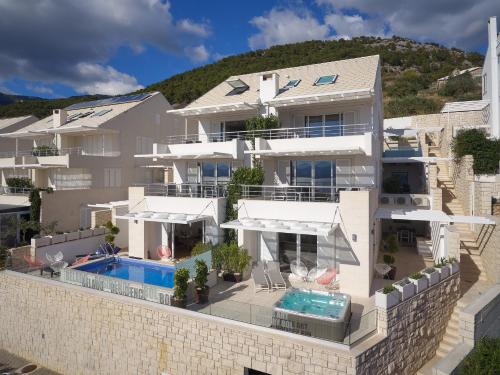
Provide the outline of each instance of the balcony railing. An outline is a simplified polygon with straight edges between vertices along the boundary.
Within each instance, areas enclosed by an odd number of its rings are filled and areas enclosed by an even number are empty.
[[[0,152],[0,158],[8,158],[26,156],[42,157],[59,156],[72,155],[95,156],[120,156],[120,151],[101,150],[99,151],[88,151],[81,147],[74,147],[72,148],[63,148],[59,149],[55,148],[34,148],[31,150],[27,150],[4,152]]]
[[[11,187],[5,186],[0,186],[0,195],[28,195],[32,189],[28,188]]]
[[[227,196],[227,186],[223,185],[192,183],[184,183],[180,184],[171,183],[167,184],[137,184],[134,186],[141,186],[145,188],[145,195],[150,196],[184,197],[195,198],[222,198]]]
[[[242,189],[242,199],[257,199],[262,200],[285,201],[325,202],[339,202],[339,197],[340,191],[355,191],[366,190],[370,188],[370,186],[286,186],[264,185],[241,185]]]
[[[381,194],[380,199],[380,204],[382,205],[404,207],[430,208],[431,204],[431,199],[429,195],[423,194]]]
[[[255,138],[262,138],[270,140],[275,139],[305,138],[326,137],[333,137],[355,135],[360,135],[372,131],[372,124],[355,124],[335,125],[300,127],[245,131],[225,132],[208,133],[204,134],[195,134],[166,137],[166,144],[179,144],[198,143],[221,142],[230,141],[234,139],[245,140],[251,140]]]

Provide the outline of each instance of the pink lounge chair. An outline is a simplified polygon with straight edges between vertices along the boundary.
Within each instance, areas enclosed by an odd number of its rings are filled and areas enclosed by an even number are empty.
[[[331,284],[336,279],[337,273],[336,275],[336,271],[334,268],[330,268],[325,272],[322,275],[316,279],[316,281],[319,285],[323,285],[326,286]]]
[[[30,269],[39,269],[44,266],[44,263],[39,260],[35,258],[31,258],[30,256],[24,255],[23,257],[26,262],[27,262]]]
[[[157,247],[157,253],[158,257],[162,260],[169,260],[171,257],[172,253],[171,249],[167,246],[163,245]]]
[[[73,262],[72,266],[79,265],[85,263],[89,260],[90,256],[91,255],[87,255],[78,259]]]

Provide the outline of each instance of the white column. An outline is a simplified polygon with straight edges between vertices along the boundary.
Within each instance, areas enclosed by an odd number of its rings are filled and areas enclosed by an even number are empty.
[[[172,230],[171,234],[172,246],[171,251],[172,249],[172,258],[175,259],[175,225],[176,224],[172,223]]]
[[[489,19],[488,30],[488,44],[491,72],[491,77],[487,77],[488,82],[486,84],[491,87],[491,135],[498,139],[500,138],[500,110],[499,73],[499,59],[497,49],[497,26],[496,17],[492,17]]]

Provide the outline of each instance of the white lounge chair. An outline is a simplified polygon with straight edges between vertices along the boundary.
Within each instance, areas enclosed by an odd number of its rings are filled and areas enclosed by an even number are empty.
[[[59,252],[53,255],[46,253],[46,258],[49,262],[51,264],[53,263],[62,261],[64,257],[63,253],[60,250]]]
[[[308,270],[304,263],[295,260],[290,263],[290,265],[291,273],[298,278],[299,278],[305,281],[307,278],[308,274]]]
[[[280,271],[280,266],[279,262],[273,261],[269,261],[266,263],[267,269],[267,275],[270,281],[271,285],[272,288],[281,289],[287,289],[287,286],[285,281]]]
[[[263,264],[259,262],[257,265],[252,268],[251,276],[254,283],[254,290],[255,294],[258,290],[266,290],[269,292],[271,289],[271,287],[267,277],[265,273]]]

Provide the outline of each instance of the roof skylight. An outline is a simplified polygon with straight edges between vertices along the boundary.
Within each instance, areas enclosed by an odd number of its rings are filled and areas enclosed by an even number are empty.
[[[289,89],[298,86],[301,81],[301,79],[291,79],[284,87],[284,89]]]
[[[338,75],[334,74],[335,75],[330,75],[322,76],[316,79],[314,85],[318,86],[321,85],[331,84],[335,83],[336,79],[337,79]]]
[[[240,94],[244,92],[249,89],[249,87],[245,82],[240,79],[233,79],[235,80],[226,81],[227,84],[231,86],[232,90],[228,95]]]

